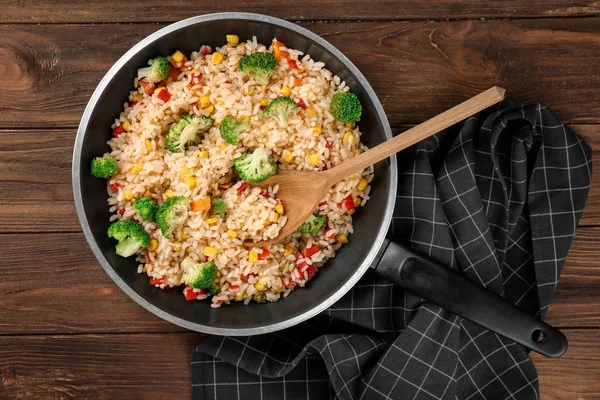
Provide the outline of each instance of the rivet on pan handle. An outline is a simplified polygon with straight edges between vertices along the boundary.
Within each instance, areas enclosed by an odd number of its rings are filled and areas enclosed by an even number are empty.
[[[568,343],[564,334],[546,323],[534,317],[496,294],[473,282],[459,273],[427,259],[396,243],[386,241],[377,258],[377,264],[373,265],[377,273],[429,301],[442,307],[455,314],[520,344],[547,357],[559,357],[566,352]]]

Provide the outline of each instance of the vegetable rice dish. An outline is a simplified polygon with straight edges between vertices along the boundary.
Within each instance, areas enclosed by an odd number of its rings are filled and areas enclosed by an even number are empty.
[[[107,235],[114,240],[116,253],[123,257],[136,257],[139,272],[149,276],[150,284],[162,289],[182,290],[187,301],[210,299],[212,308],[233,302],[272,302],[307,284],[353,233],[352,215],[368,201],[373,171],[372,166],[332,186],[312,215],[294,234],[263,249],[243,244],[275,238],[287,221],[285,207],[277,197],[278,186],[262,189],[255,185],[285,169],[316,170],[329,169],[365,151],[357,124],[361,114],[361,104],[345,83],[326,69],[325,65],[275,39],[267,46],[258,43],[256,37],[241,43],[237,35],[227,35],[226,44],[213,50],[205,44],[187,57],[179,50],[168,56],[158,55],[139,69],[123,111],[111,127],[110,152],[92,160],[91,174],[107,180],[108,202],[112,216]]]

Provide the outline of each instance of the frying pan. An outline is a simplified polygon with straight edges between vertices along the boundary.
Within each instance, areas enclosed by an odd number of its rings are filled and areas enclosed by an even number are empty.
[[[360,124],[363,142],[371,148],[393,136],[383,108],[366,79],[348,58],[321,37],[292,23],[264,15],[245,13],[218,13],[190,18],[165,27],[142,40],[118,60],[101,81],[91,97],[82,118],[75,143],[72,169],[74,197],[82,229],[93,252],[107,273],[123,291],[139,304],[156,315],[179,326],[210,334],[238,336],[262,334],[287,328],[306,320],[329,307],[349,290],[371,266],[379,273],[409,290],[455,313],[547,356],[556,357],[564,353],[568,344],[562,333],[453,271],[421,257],[400,244],[387,241],[385,237],[392,217],[398,177],[395,156],[375,165],[375,177],[372,183],[371,200],[355,216],[351,244],[344,246],[305,288],[293,291],[287,298],[275,303],[243,305],[239,302],[213,310],[208,301],[186,302],[179,290],[162,290],[150,285],[146,274],[137,274],[137,264],[133,258],[121,258],[115,254],[114,245],[106,235],[110,215],[107,204],[106,182],[90,175],[89,166],[92,159],[108,150],[109,127],[122,110],[137,69],[157,54],[170,54],[178,49],[188,54],[205,44],[215,47],[222,44],[226,34],[235,33],[243,40],[256,36],[260,43],[269,43],[275,36],[292,48],[298,49],[325,63],[327,68],[342,79],[361,100],[363,111]]]

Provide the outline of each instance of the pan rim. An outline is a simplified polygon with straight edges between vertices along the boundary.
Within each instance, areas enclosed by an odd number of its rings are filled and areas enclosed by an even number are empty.
[[[221,20],[242,20],[267,23],[295,32],[320,45],[346,65],[367,93],[383,126],[384,134],[387,140],[392,138],[391,128],[382,105],[371,86],[361,72],[340,50],[318,35],[298,25],[278,18],[256,13],[232,12],[225,12],[196,16],[173,23],[151,34],[135,45],[116,61],[99,83],[89,100],[79,124],[75,141],[72,162],[72,186],[77,215],[85,237],[94,255],[105,271],[121,290],[138,304],[155,315],[178,326],[202,333],[226,336],[243,336],[261,334],[278,331],[298,324],[320,313],[332,305],[350,290],[364,274],[374,260],[385,239],[392,217],[397,189],[398,176],[396,156],[390,156],[390,186],[385,213],[372,248],[363,258],[360,266],[356,267],[351,277],[338,289],[330,294],[327,300],[296,316],[266,325],[246,328],[222,328],[192,322],[169,313],[156,306],[133,290],[116,272],[103,254],[92,233],[83,204],[83,195],[81,191],[81,158],[83,142],[93,109],[111,80],[134,55],[155,41],[172,32],[202,23]]]

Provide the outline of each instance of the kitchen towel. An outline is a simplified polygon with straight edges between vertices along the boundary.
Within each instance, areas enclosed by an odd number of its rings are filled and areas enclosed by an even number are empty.
[[[501,103],[420,143],[414,152],[399,154],[400,177],[396,205],[389,237],[409,242],[414,250],[462,273],[472,280],[501,295],[539,318],[544,318],[552,298],[586,200],[591,180],[591,153],[589,147],[564,125],[550,109],[541,104],[522,105],[507,97]],[[351,291],[329,309],[306,322],[277,333],[247,337],[207,337],[192,354],[192,387],[194,399],[471,399],[536,399],[540,398],[537,374],[526,348],[467,321],[377,276],[369,271]]]

